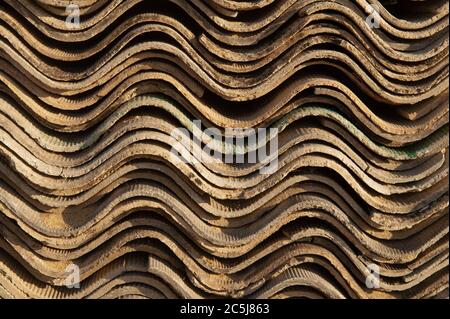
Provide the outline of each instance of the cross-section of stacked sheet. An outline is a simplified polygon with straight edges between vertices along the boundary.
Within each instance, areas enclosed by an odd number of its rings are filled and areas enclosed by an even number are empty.
[[[448,298],[449,262],[448,167],[449,1],[284,0],[0,0],[0,298],[292,298]]]

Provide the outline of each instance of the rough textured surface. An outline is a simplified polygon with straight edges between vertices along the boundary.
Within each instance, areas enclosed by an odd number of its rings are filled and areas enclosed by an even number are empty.
[[[228,297],[263,298],[448,298],[449,229],[448,210],[448,173],[449,1],[283,0],[236,1],[232,0],[5,0],[0,2],[0,298],[206,298]],[[268,148],[277,137],[278,170],[264,175],[260,171],[268,162],[230,163],[215,159],[202,148],[206,144],[220,155],[246,154]],[[278,135],[237,147],[225,138],[227,129],[276,128]],[[80,25],[66,24],[68,3],[79,5]],[[68,272],[74,264],[79,271],[80,288],[67,288]],[[191,147],[179,143],[173,132],[180,129],[199,142]],[[200,119],[204,128],[215,128],[221,139],[213,141],[194,124]],[[192,155],[195,160],[184,163],[173,156],[173,147]],[[369,5],[377,9],[377,28],[366,20],[372,14]],[[377,267],[375,288],[366,281],[373,276],[373,267]]]

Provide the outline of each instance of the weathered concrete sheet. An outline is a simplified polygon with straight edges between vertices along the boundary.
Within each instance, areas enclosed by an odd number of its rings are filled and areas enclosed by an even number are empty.
[[[445,0],[426,1],[306,0],[272,0],[250,1],[216,0],[35,0],[5,0],[0,3],[0,298],[334,298],[448,298],[449,232],[448,206],[449,144],[448,126],[449,48],[449,3]],[[79,272],[79,289],[67,288],[68,268]],[[375,287],[366,283],[375,268],[379,276]],[[263,138],[252,139],[259,128],[267,133]],[[74,5],[76,16],[68,16],[68,5]],[[268,155],[253,162],[253,154]]]

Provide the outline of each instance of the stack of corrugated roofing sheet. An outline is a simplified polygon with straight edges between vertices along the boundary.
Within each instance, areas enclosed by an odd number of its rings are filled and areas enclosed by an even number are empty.
[[[448,171],[449,1],[283,0],[238,1],[228,0],[4,0],[0,2],[0,298],[118,298],[127,297],[176,298],[246,297],[251,298],[413,298],[448,297]],[[254,162],[249,159],[253,153],[266,154]],[[264,137],[250,138],[257,127]]]

